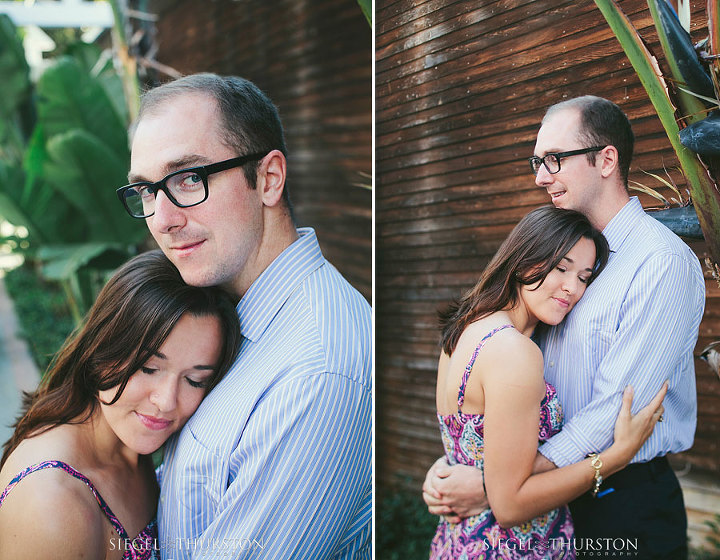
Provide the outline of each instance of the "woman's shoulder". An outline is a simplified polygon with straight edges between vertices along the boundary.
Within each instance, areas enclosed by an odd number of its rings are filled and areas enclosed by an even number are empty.
[[[77,446],[71,430],[63,429],[67,426],[58,426],[32,437],[23,439],[10,455],[0,471],[0,489],[4,487],[19,473],[31,465],[36,465],[48,460],[59,460],[73,465],[77,463],[74,452]]]
[[[466,328],[458,343],[472,352],[475,348],[482,344],[482,355],[486,359],[518,360],[526,365],[542,365],[542,353],[538,346],[530,338],[519,331],[502,315],[497,314],[473,323]]]
[[[104,536],[104,519],[92,493],[82,480],[77,479],[61,468],[51,467],[33,470],[36,464],[26,465],[10,477],[14,479],[23,472],[28,473],[15,482],[6,494],[0,510],[0,558],[37,558],[42,557],[65,558],[85,556],[96,557],[95,550],[105,555]],[[3,476],[7,467],[18,468],[17,462],[11,463],[3,466]]]
[[[467,330],[468,338],[464,341],[460,341],[469,347],[482,345],[482,351],[479,352],[475,363],[479,368],[484,384],[498,382],[504,384],[515,384],[521,386],[528,385],[534,388],[539,388],[543,380],[543,358],[541,350],[530,338],[514,328],[501,328],[510,323],[499,316],[490,321],[479,321],[469,326]]]

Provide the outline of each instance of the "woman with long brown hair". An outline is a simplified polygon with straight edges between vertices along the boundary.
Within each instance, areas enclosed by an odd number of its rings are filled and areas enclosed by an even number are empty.
[[[70,558],[149,559],[157,555],[157,528],[154,519],[159,491],[151,456],[190,417],[206,394],[217,384],[233,362],[241,338],[234,303],[221,289],[189,287],[161,251],[152,251],[135,257],[118,270],[104,287],[84,322],[70,337],[56,357],[36,392],[25,397],[25,409],[4,449],[0,469],[0,559]]]
[[[461,520],[452,516],[442,517],[432,544],[431,558],[575,558],[570,545],[574,533],[566,503],[590,489],[599,490],[603,478],[626,466],[650,434],[661,414],[666,386],[639,414],[631,416],[632,392],[626,389],[615,429],[615,441],[611,447],[575,465],[533,475],[533,464],[539,444],[562,428],[562,411],[554,388],[543,380],[543,354],[531,338],[536,326],[560,324],[607,262],[609,250],[605,238],[578,212],[547,206],[532,211],[519,222],[497,252],[474,288],[441,315],[442,351],[439,361],[436,402],[447,463],[468,465],[482,469],[489,509]]]

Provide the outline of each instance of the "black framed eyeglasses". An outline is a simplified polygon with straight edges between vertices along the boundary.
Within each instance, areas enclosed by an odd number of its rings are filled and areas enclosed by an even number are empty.
[[[542,157],[534,156],[528,158],[532,172],[535,176],[539,172],[541,165],[545,165],[547,171],[551,174],[557,174],[561,169],[561,159],[564,158],[577,155],[585,154],[596,151],[600,151],[608,146],[597,146],[593,147],[562,152],[551,152]]]
[[[119,188],[115,191],[128,213],[135,218],[146,218],[154,215],[157,192],[162,191],[175,206],[182,208],[192,207],[202,203],[208,198],[208,177],[212,174],[241,166],[250,161],[257,161],[265,157],[268,153],[254,153],[203,166],[199,166],[176,171],[156,182],[137,182]]]

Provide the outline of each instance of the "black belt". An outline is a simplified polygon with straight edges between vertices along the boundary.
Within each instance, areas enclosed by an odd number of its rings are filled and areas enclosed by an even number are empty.
[[[657,457],[648,462],[630,464],[620,471],[610,476],[603,481],[598,497],[611,488],[618,489],[624,488],[646,482],[650,479],[653,480],[665,473],[672,470],[667,457]]]

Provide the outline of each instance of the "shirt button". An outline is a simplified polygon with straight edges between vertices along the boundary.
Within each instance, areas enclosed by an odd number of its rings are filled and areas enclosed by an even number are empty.
[[[550,367],[554,367],[555,364],[554,361],[551,361],[549,364]]]

